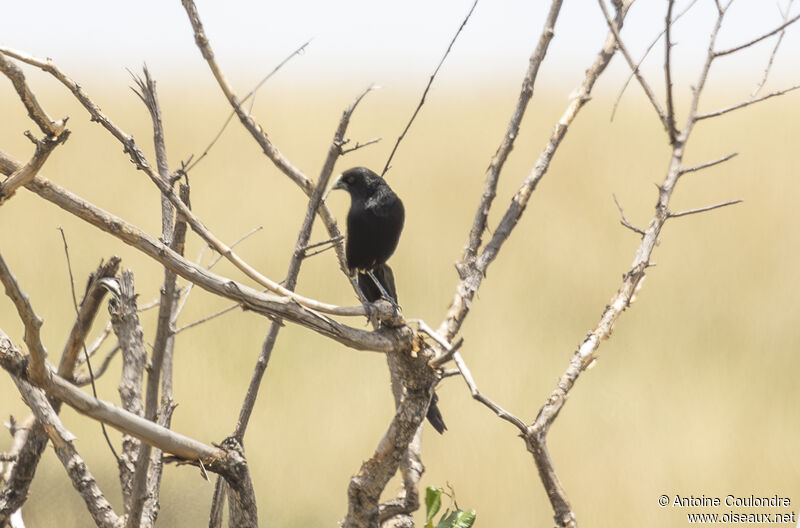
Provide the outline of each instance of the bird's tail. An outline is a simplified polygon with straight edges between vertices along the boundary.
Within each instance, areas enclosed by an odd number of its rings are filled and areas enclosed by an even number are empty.
[[[441,413],[438,407],[438,397],[434,392],[429,406],[426,417],[430,423],[439,434],[443,434],[447,428],[445,424]]]
[[[376,278],[396,305],[398,303],[398,299],[394,276],[391,268],[388,264],[384,263],[376,266],[371,270]],[[370,276],[365,273],[359,272],[357,277],[359,286],[368,302],[374,302],[382,297],[380,290]]]

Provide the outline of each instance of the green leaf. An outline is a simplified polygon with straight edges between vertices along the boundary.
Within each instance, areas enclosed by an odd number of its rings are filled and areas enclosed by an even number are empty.
[[[436,528],[471,528],[475,522],[476,516],[476,511],[474,510],[465,511],[460,509],[454,511],[448,515],[445,515],[436,526]]]
[[[443,490],[442,488],[436,488],[429,486],[426,490],[426,496],[425,500],[426,510],[426,528],[433,528],[432,519],[439,510],[441,506],[441,497]]]

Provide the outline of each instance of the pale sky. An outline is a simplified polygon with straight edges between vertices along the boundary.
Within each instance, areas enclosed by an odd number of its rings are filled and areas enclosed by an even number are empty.
[[[371,0],[197,1],[197,5],[218,60],[240,90],[250,86],[307,39],[314,38],[305,55],[297,58],[280,74],[286,80],[346,84],[358,89],[373,81],[379,84],[407,82],[412,86],[424,85],[473,0],[410,0],[388,2]],[[125,68],[136,69],[145,61],[158,80],[177,74],[186,80],[210,76],[193,41],[190,26],[179,0],[141,0],[133,3],[104,0],[45,1],[40,0],[0,0],[0,43],[39,56],[49,56],[74,77],[100,75],[112,82],[130,82]],[[543,0],[481,0],[443,69],[442,75],[475,83],[489,82],[498,75],[520,78],[538,37],[549,3]],[[605,37],[606,26],[596,0],[565,0],[545,67],[552,75],[551,82],[576,85]],[[713,0],[700,0],[675,28],[675,62],[690,83],[705,48],[715,12]],[[787,0],[735,0],[720,38],[720,48],[743,42],[781,23],[778,5],[785,6]],[[637,58],[661,29],[666,11],[666,0],[638,0],[632,9],[622,35]],[[765,65],[775,39],[770,39],[736,60],[720,61],[720,76],[746,73],[755,84]],[[787,34],[775,64],[776,81],[797,82],[800,75],[800,23]],[[657,46],[645,66],[655,73],[660,72],[663,48]],[[617,56],[610,71],[627,75],[627,68]],[[689,0],[677,0],[677,13]],[[794,3],[792,13],[800,12],[800,2]]]

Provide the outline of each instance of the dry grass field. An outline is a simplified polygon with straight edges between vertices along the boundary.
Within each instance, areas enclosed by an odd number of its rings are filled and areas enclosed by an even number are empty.
[[[790,497],[793,506],[755,511],[783,513],[800,509],[799,455],[800,282],[797,217],[800,98],[789,95],[699,126],[687,150],[688,165],[736,151],[741,155],[723,166],[685,176],[673,197],[675,211],[741,197],[743,204],[668,222],[637,302],[620,318],[612,338],[601,346],[599,363],[581,377],[549,437],[550,452],[582,526],[684,526],[687,511],[727,512],[732,509],[659,508],[659,494],[723,497],[728,494]],[[651,109],[631,90],[613,123],[609,122],[613,86],[595,97],[575,122],[517,228],[488,273],[463,330],[463,353],[483,391],[517,415],[531,421],[586,332],[593,327],[633,258],[639,237],[622,227],[611,194],[617,195],[632,223],[647,224],[668,162],[668,145]],[[347,481],[375,447],[393,412],[385,359],[378,354],[353,351],[289,324],[279,337],[245,441],[264,527],[333,526],[345,514]],[[502,135],[517,91],[517,82],[475,89],[454,85],[438,87],[395,160],[388,180],[406,204],[407,224],[393,263],[405,315],[440,324],[458,279],[452,263],[459,257],[479,198],[484,170]],[[425,429],[423,486],[452,484],[460,506],[478,510],[477,527],[551,526],[552,513],[531,458],[513,428],[473,401],[460,378],[449,378],[437,390],[449,430],[443,437]],[[53,362],[58,358],[73,315],[63,248],[57,226],[65,229],[78,289],[101,258],[115,254],[134,272],[141,304],[157,296],[162,271],[140,254],[24,190],[0,209],[0,250],[44,320],[43,337]],[[259,224],[265,228],[238,247],[240,254],[267,276],[282,279],[305,207],[304,196],[270,164],[235,121],[210,154],[191,174],[193,209],[218,236],[230,242]],[[231,432],[268,320],[239,310],[177,336],[174,429],[205,442],[219,441]],[[118,144],[51,82],[33,73],[43,105],[55,116],[70,115],[71,139],[53,153],[43,172],[58,183],[154,234],[160,230],[158,193],[144,175],[135,171]],[[300,93],[278,87],[262,94],[254,112],[284,153],[309,175],[317,175],[340,114],[356,93],[331,90],[321,99],[313,86]],[[159,83],[171,165],[203,150],[229,111],[218,93],[165,80]],[[418,95],[389,87],[370,95],[358,110],[348,135],[355,141],[381,136],[385,141],[342,158],[336,171],[360,164],[380,168]],[[28,527],[91,525],[91,520],[49,447],[23,512]],[[565,92],[536,95],[501,183],[490,226],[495,226],[519,182],[528,173],[566,102]],[[205,526],[213,487],[192,467],[168,467],[164,479],[159,525],[173,527]],[[96,423],[67,408],[61,413],[65,424],[78,438],[76,446],[116,507],[121,508],[115,464]],[[99,80],[84,83],[101,107],[152,156],[150,121],[143,106],[123,87],[111,90]],[[305,262],[298,288],[304,295],[343,305],[356,302],[330,251]],[[32,150],[21,132],[32,127],[13,92],[2,85],[0,147],[25,160]],[[0,416],[24,418],[28,413],[8,375],[0,372]],[[227,304],[195,289],[180,320],[186,324]],[[22,329],[10,300],[0,296],[0,326],[22,347]],[[97,386],[101,398],[117,402],[118,358]],[[328,199],[339,219],[347,213],[347,196],[341,192]],[[739,92],[710,95],[705,109],[735,101]],[[148,340],[155,334],[154,312],[141,314]],[[193,258],[203,247],[193,236],[186,251]],[[248,282],[223,262],[217,272]],[[10,445],[9,435],[0,433],[0,452]],[[317,226],[314,241],[325,235]]]

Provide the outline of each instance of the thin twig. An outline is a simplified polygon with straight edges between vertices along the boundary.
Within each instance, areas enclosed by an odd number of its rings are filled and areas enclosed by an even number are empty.
[[[723,50],[714,52],[714,57],[720,57],[738,52],[751,46],[782,31],[789,26],[800,20],[800,14],[798,14],[771,31],[740,45]]]
[[[44,61],[27,56],[18,52],[13,52],[14,57],[37,66],[50,73],[69,88],[91,115],[94,120],[100,123],[119,141],[124,145],[125,150],[137,168],[143,171],[176,208],[195,232],[199,235],[217,251],[222,254],[246,275],[268,289],[280,295],[288,297],[297,303],[313,310],[334,315],[351,316],[362,316],[366,314],[363,306],[353,307],[343,307],[325,303],[304,297],[288,290],[278,283],[268,278],[244,261],[206,227],[176,194],[168,182],[163,181],[153,170],[142,151],[131,136],[114,124],[86,94],[80,86],[62,73],[50,60]],[[321,206],[320,211],[333,237],[339,234],[336,224],[327,208]],[[281,159],[286,173],[307,178],[289,165],[287,160],[275,153],[276,159]],[[226,87],[230,88],[213,60],[214,70]],[[231,102],[236,104],[237,112],[243,112],[234,95],[229,91]],[[242,119],[254,127],[258,126],[248,117],[239,115]],[[310,192],[310,181],[299,182],[304,189],[308,186]],[[195,7],[191,0],[183,0],[185,6]],[[337,252],[341,264],[345,261],[343,252]],[[0,46],[0,52],[12,55],[12,52]],[[199,19],[192,18],[192,22],[199,24]]]
[[[59,137],[65,130],[66,123],[68,118],[66,117],[57,122],[53,121],[39,103],[35,95],[31,90],[26,82],[24,74],[20,68],[6,57],[6,55],[16,58],[12,53],[8,53],[5,48],[0,48],[0,72],[4,73],[11,81],[21,100],[28,111],[28,115],[37,125],[45,136],[55,139]]]
[[[668,0],[668,6],[665,23],[665,59],[664,63],[666,92],[666,104],[667,108],[666,113],[669,139],[671,145],[675,143],[677,133],[675,127],[675,111],[673,103],[673,85],[672,78],[671,57],[672,43],[671,39],[672,13],[674,5],[674,0]]]
[[[401,142],[410,128],[425,102],[426,98],[431,86],[447,57],[450,53],[458,37],[466,25],[476,6],[479,0],[474,1],[466,16],[451,40],[445,52],[439,62],[433,73],[430,77],[417,106],[411,117],[403,130],[399,136],[386,162],[385,166],[380,175],[381,177],[385,177],[386,172],[389,170],[391,162]]]
[[[240,304],[236,303],[224,308],[218,311],[203,317],[197,320],[179,327],[174,332],[176,335],[184,331],[200,325],[214,319],[231,311],[241,306]]]
[[[697,165],[683,168],[680,170],[681,174],[684,174],[701,170],[723,163],[733,158],[739,154],[735,152],[730,154],[714,160]]]
[[[23,186],[32,180],[44,164],[55,147],[64,142],[69,136],[69,130],[64,130],[58,137],[48,136],[40,140],[36,139],[27,131],[26,135],[35,145],[35,151],[33,156],[29,162],[9,176],[6,180],[0,183],[0,205],[13,196],[18,188]]]
[[[364,142],[358,142],[352,147],[345,149],[341,149],[341,155],[345,155],[360,149],[379,142],[383,139],[381,137],[377,137],[371,139]]]
[[[47,384],[46,392],[63,401],[79,412],[111,426],[120,431],[137,437],[148,443],[188,461],[203,459],[209,461],[224,454],[221,450],[170,430],[102,400],[92,397],[54,373]],[[38,386],[28,375],[25,369],[26,359],[9,343],[5,346],[0,346],[0,366],[18,378]]]
[[[709,206],[692,209],[679,212],[675,213],[671,212],[668,215],[669,218],[675,218],[704,212],[735,204],[741,203],[744,200],[738,199],[716,204]]]
[[[651,42],[639,60],[636,64],[636,68],[631,71],[622,86],[617,96],[613,105],[610,120],[613,121],[618,107],[622,97],[630,82],[635,76],[635,72],[638,71],[642,64],[653,48],[659,41],[666,31],[663,28]],[[674,17],[673,21],[673,25],[687,12],[696,4],[698,0],[692,0],[685,8]]]
[[[35,312],[26,293],[22,291],[15,277],[10,270],[0,253],[0,281],[4,285],[7,296],[11,299],[15,306],[25,329],[24,340],[29,352],[30,364],[30,377],[36,383],[45,383],[50,373],[46,367],[47,352],[42,343],[40,331],[43,321]]]
[[[284,282],[287,289],[294,290],[317,213],[337,160],[342,154],[342,147],[351,116],[360,102],[375,86],[370,86],[360,94],[344,111],[331,143],[317,183],[309,199],[305,216],[300,229]],[[280,317],[271,322],[251,377],[245,397],[240,410],[233,437],[242,443],[257,398],[263,376],[267,367],[283,322]],[[222,480],[218,479],[213,497],[210,516],[210,526],[218,526],[221,520],[221,512],[225,495],[225,485]]]
[[[766,83],[778,50],[782,42],[786,32],[785,26],[780,32],[769,58],[761,79],[750,95],[750,99],[755,98],[764,86]],[[782,17],[784,23],[788,22],[790,11],[794,0],[788,0],[785,11],[780,9]]]
[[[112,506],[105,497],[83,459],[79,455],[73,443],[76,437],[65,428],[42,390],[17,377],[12,377],[26,403],[36,417],[38,422],[44,424],[44,430],[49,437],[56,453],[74,486],[83,499],[88,511],[96,525],[102,528],[117,528],[122,525],[122,520],[113,510]],[[10,340],[0,329],[0,341],[3,348],[10,346]]]
[[[711,112],[697,115],[696,118],[698,121],[723,115],[735,110],[755,104],[774,97],[783,95],[794,90],[800,89],[800,84],[797,84],[788,88],[774,91],[768,94],[754,98],[750,98],[747,100],[737,104]]]
[[[186,288],[176,311],[176,316],[181,313],[188,300],[189,295],[195,284],[190,282]],[[263,228],[262,226],[257,226],[246,233],[233,242],[229,247],[234,248],[242,242]],[[213,268],[224,256],[218,253],[205,268],[209,270]],[[205,250],[211,246],[205,245],[201,251],[196,262],[199,263]],[[158,304],[157,299],[154,304]],[[141,312],[144,308],[140,308]],[[176,330],[177,334],[180,330]]]
[[[270,72],[242,99],[241,103],[244,103],[249,97],[254,101],[257,90],[270,78],[291,59],[295,56],[302,54],[305,49],[310,43],[310,39],[294,51],[282,61]],[[217,142],[236,113],[235,111],[231,111],[221,128],[199,157],[185,167],[182,172],[187,173],[193,169],[200,161],[206,157],[211,149]],[[248,112],[249,114],[252,110],[252,103]]]
[[[160,381],[165,358],[171,358],[174,344],[174,335],[173,316],[177,300],[176,283],[177,275],[165,266],[164,271],[164,279],[161,289],[157,327],[147,378],[144,415],[147,420],[156,421],[159,404],[158,398]],[[133,76],[139,89],[134,91],[144,103],[151,116],[158,172],[158,177],[170,192],[174,192],[167,159],[162,115],[155,84],[145,64],[143,68],[144,78]],[[126,521],[127,528],[139,528],[145,501],[147,498],[148,478],[151,454],[151,447],[145,444],[139,447],[135,468],[130,507]],[[162,228],[161,239],[175,251],[175,209],[167,194],[162,190],[161,200],[162,212]],[[155,472],[153,492],[157,495],[160,482],[160,464]],[[183,235],[185,236],[186,226],[182,215]],[[180,200],[189,208],[188,200]],[[153,453],[159,461],[160,453]],[[182,251],[176,251],[180,255]]]
[[[468,367],[459,353],[455,352],[453,359],[466,384],[470,390],[472,397],[490,409],[500,418],[512,424],[516,427],[525,435],[528,430],[526,423],[518,417],[507,411],[480,392],[476,384]]]
[[[140,251],[161,264],[166,264],[183,278],[196,283],[204,289],[225,298],[241,303],[249,309],[267,316],[279,316],[356,349],[384,352],[397,349],[398,344],[397,337],[386,331],[372,332],[345,325],[299,305],[293,300],[264,293],[232,279],[215,274],[177,254],[163,243],[121,218],[105,211],[55,184],[40,174],[26,187],[39,196]],[[14,170],[21,164],[6,153],[0,150],[0,172]],[[352,315],[365,315],[364,307],[352,307]],[[390,315],[391,311],[386,309],[385,314]],[[350,312],[350,308],[342,311]]]
[[[487,229],[488,216],[494,200],[501,172],[519,134],[520,125],[532,96],[539,69],[545,57],[555,33],[555,27],[562,5],[562,0],[553,0],[536,47],[530,57],[525,75],[522,82],[516,105],[509,120],[505,133],[486,171],[485,181],[481,197],[461,260],[457,267],[463,268],[471,266],[477,255],[484,233]]]
[[[470,309],[471,303],[486,274],[488,267],[494,260],[520,219],[533,192],[546,173],[555,154],[569,127],[585,104],[589,101],[594,85],[609,63],[616,48],[616,41],[613,33],[609,32],[603,47],[596,57],[594,62],[586,71],[583,83],[574,93],[565,110],[553,129],[549,139],[531,171],[521,183],[492,236],[479,255],[473,259],[469,252],[477,249],[481,232],[481,219],[488,210],[484,208],[476,213],[476,220],[471,228],[468,245],[461,262],[456,265],[460,280],[446,316],[437,332],[451,341],[455,337]],[[614,28],[621,27],[630,4],[626,2],[618,13]],[[484,194],[485,200],[488,187],[494,191],[487,178]]]
[[[620,213],[621,218],[620,223],[627,228],[633,231],[642,236],[645,234],[645,231],[635,226],[629,222],[620,203],[614,193],[612,196],[618,209]]]
[[[94,372],[94,376],[84,375],[75,375],[73,381],[76,386],[83,386],[89,384],[92,379],[99,379],[106,371],[112,360],[121,349],[119,345],[115,345],[107,354],[99,367]]]
[[[657,97],[648,83],[641,73],[638,66],[633,60],[627,48],[622,41],[617,24],[610,16],[603,0],[597,0],[602,11],[608,26],[614,36],[618,48],[628,63],[637,80],[648,98],[659,117],[665,129],[672,138],[672,130],[675,128],[670,128],[669,120],[666,113],[658,101]]]
[[[66,260],[70,288],[77,324],[80,325],[80,311],[78,306],[74,283],[74,276],[72,270],[68,246],[64,230],[60,227],[58,227],[63,243]],[[79,332],[81,344],[84,353],[84,357],[89,374],[93,396],[97,398],[97,392],[94,379],[94,375],[90,361],[88,351],[85,342],[85,333],[83,328],[79,328]],[[119,462],[120,459],[111,441],[104,424],[100,423],[102,432],[108,446],[115,459]]]

